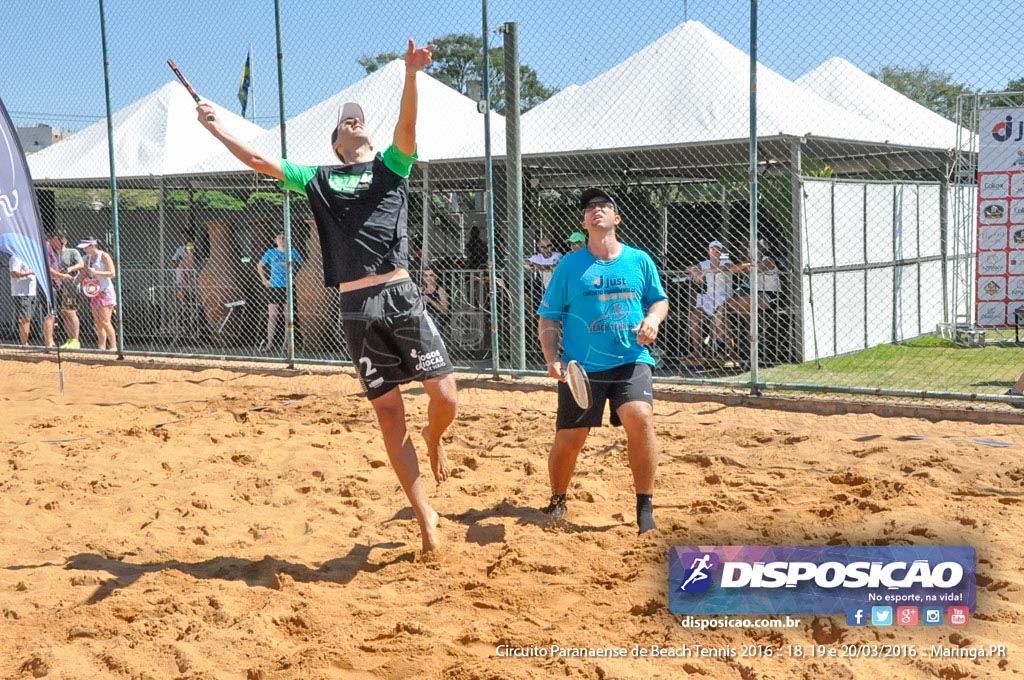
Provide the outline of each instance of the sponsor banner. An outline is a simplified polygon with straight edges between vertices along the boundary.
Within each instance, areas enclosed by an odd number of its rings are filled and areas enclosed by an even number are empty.
[[[801,614],[842,615],[858,609],[870,611],[872,607],[959,607],[974,612],[976,596],[976,555],[973,547],[963,546],[676,546],[669,550],[669,610],[678,615],[760,614],[765,615]]]
[[[49,271],[43,245],[43,227],[36,201],[36,196],[26,160],[14,127],[2,100],[0,100],[0,252],[19,257],[36,276],[39,289],[48,301],[50,297]]]
[[[1012,311],[1008,311],[1007,304],[1020,299],[1010,292],[1019,290],[1008,279],[1010,275],[1021,273],[1019,265],[1015,262],[1024,246],[1024,108],[999,108],[980,111],[977,234],[978,252],[976,262],[976,325],[980,327],[1003,327],[1012,322]],[[987,251],[1002,251],[1010,264],[998,271],[996,254]],[[1002,277],[1002,281],[994,283],[992,277]],[[997,300],[1005,304],[997,306]]]

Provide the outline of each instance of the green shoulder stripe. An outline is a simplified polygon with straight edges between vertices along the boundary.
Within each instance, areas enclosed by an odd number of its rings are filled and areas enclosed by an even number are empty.
[[[309,182],[316,175],[317,169],[316,167],[297,164],[285,159],[281,159],[281,166],[284,178],[279,184],[282,189],[295,192],[305,196],[306,194],[306,186]]]
[[[404,178],[410,177],[412,167],[419,156],[415,153],[411,156],[404,154],[392,144],[382,153],[382,159],[385,166],[397,175]]]

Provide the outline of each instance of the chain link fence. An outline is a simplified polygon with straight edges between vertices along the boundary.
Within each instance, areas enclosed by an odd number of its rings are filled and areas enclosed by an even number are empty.
[[[411,266],[458,366],[515,373],[543,370],[535,313],[552,267],[582,229],[578,195],[592,185],[614,193],[623,217],[619,237],[655,257],[672,308],[655,348],[660,378],[713,383],[995,399],[1013,385],[1024,363],[1018,330],[1024,303],[1024,186],[1008,164],[1005,194],[978,196],[978,159],[997,108],[1013,146],[1024,97],[1000,93],[1021,89],[1009,33],[987,30],[980,3],[941,1],[879,6],[856,3],[763,6],[753,35],[751,5],[664,2],[572,8],[452,2],[425,10],[360,7],[358,26],[341,18],[334,2],[306,0],[276,7],[270,2],[227,8],[165,8],[112,3],[105,9],[114,137],[108,146],[98,16],[77,37],[68,69],[82,76],[68,89],[79,106],[60,109],[62,78],[20,86],[5,100],[22,134],[46,227],[67,232],[70,247],[89,237],[115,256],[119,297],[114,318],[125,352],[347,363],[336,291],[323,287],[320,247],[308,201],[238,163],[196,120],[195,104],[162,63],[170,55],[237,136],[264,153],[311,165],[334,164],[329,138],[342,102],[361,102],[378,151],[389,145],[397,114],[406,39],[436,43],[435,63],[419,80],[418,161],[410,178],[409,231]],[[80,298],[62,313],[56,341],[69,337],[68,312],[78,311],[82,347],[96,347],[90,300]],[[18,343],[14,304],[0,296],[3,343]],[[29,63],[38,43],[16,43],[12,63]],[[756,92],[756,176],[751,171],[751,99]],[[250,83],[244,112],[236,93],[247,56]],[[188,9],[193,30],[167,30]],[[116,207],[110,185],[110,149],[117,181]],[[758,60],[755,88],[749,60],[753,48]],[[42,343],[38,315],[29,341]]]

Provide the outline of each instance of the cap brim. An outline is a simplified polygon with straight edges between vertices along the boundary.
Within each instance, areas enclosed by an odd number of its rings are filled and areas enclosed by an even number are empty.
[[[352,102],[346,103],[339,109],[338,120],[339,125],[344,120],[354,118],[365,123],[365,117],[362,109],[359,104]]]
[[[595,198],[603,198],[611,202],[617,209],[617,205],[613,197],[603,190],[598,188],[591,188],[584,191],[580,197],[579,206],[583,210],[589,202]]]

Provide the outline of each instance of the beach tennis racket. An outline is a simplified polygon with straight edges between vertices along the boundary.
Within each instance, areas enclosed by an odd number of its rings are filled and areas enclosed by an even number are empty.
[[[566,382],[573,397],[579,407],[585,410],[590,408],[592,404],[592,396],[590,384],[588,376],[585,370],[581,364],[575,360],[570,360],[567,365],[564,374],[566,378]]]
[[[78,284],[79,289],[83,296],[90,299],[98,296],[101,291],[101,285],[98,279],[89,277],[82,277]]]
[[[167,59],[167,63],[181,83],[197,104],[201,104],[201,99],[189,82],[171,59]],[[207,121],[213,121],[216,117],[211,114],[207,114]]]

